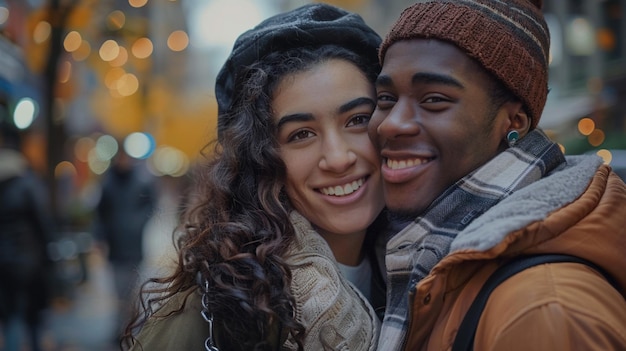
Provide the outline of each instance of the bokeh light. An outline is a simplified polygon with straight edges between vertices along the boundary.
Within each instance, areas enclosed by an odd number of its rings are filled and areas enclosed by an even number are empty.
[[[31,125],[35,118],[38,111],[38,106],[37,102],[30,98],[22,98],[17,104],[14,111],[13,118],[15,126],[20,129],[26,129]]]
[[[88,155],[88,161],[87,161],[89,169],[95,174],[99,175],[104,173],[109,167],[111,162],[110,159],[104,160],[99,157],[98,153],[97,148],[93,148]]]
[[[109,135],[102,135],[97,139],[95,147],[95,155],[101,160],[105,161],[109,161],[118,153],[119,146],[115,138]]]
[[[148,0],[128,0],[130,6],[131,5],[132,7],[139,8],[144,6],[147,4]]]
[[[139,85],[139,80],[134,74],[130,73],[126,73],[118,79],[114,86],[115,90],[120,96],[124,97],[132,95],[138,91]]]
[[[106,23],[107,27],[111,30],[118,30],[122,28],[125,24],[126,20],[126,16],[123,12],[119,10],[115,10],[108,15],[106,19]]]
[[[582,118],[578,123],[578,131],[583,135],[587,136],[591,134],[595,129],[595,122],[590,118]]]
[[[596,154],[602,158],[604,162],[604,164],[610,164],[610,163],[612,160],[612,154],[609,150],[605,149],[601,149],[597,151]]]
[[[577,17],[568,22],[566,33],[566,42],[568,50],[572,55],[581,56],[588,56],[593,54],[596,45],[595,40],[595,33],[592,25],[587,18]]]
[[[118,55],[116,58],[109,62],[111,66],[116,67],[122,66],[125,65],[128,59],[128,52],[125,48],[120,46]]]
[[[189,38],[186,32],[182,31],[183,30],[179,30],[171,33],[168,38],[167,41],[168,48],[173,51],[178,52],[182,51],[188,47],[189,43]]]
[[[135,132],[128,135],[124,141],[124,145],[123,146],[126,153],[130,156],[134,158],[140,159],[144,159],[150,156],[154,150],[155,146],[155,142],[153,137],[149,134],[141,132]]]
[[[143,59],[148,57],[152,54],[153,50],[153,45],[151,40],[147,38],[143,37],[136,40],[131,47],[131,51],[134,56],[140,59]]]
[[[39,22],[38,22],[34,29],[33,34],[33,40],[36,44],[40,44],[44,42],[50,37],[51,31],[51,26],[49,22],[45,21],[41,21]]]
[[[101,59],[108,62],[114,60],[119,54],[120,49],[118,44],[116,41],[109,39],[111,40],[106,40],[101,46],[99,52]]]
[[[77,176],[77,172],[76,168],[71,162],[67,161],[63,161],[56,165],[54,172],[55,176],[55,178],[75,177]]]
[[[66,36],[63,42],[64,49],[68,52],[73,52],[79,49],[83,39],[79,32],[75,31],[70,31]]]
[[[185,153],[178,149],[170,146],[161,146],[156,149],[153,156],[149,160],[148,166],[151,173],[157,176],[163,176],[165,175],[174,177],[178,177],[182,176],[188,172],[190,165],[189,159]]]
[[[595,147],[600,146],[605,140],[605,134],[602,130],[598,129],[596,129],[588,136],[588,140],[589,144]]]
[[[9,10],[3,2],[0,2],[0,27],[1,27],[8,21],[9,15],[10,14]]]
[[[72,64],[71,62],[67,60],[62,62],[59,66],[58,78],[59,82],[63,83],[67,83],[70,80],[71,76],[72,68]]]
[[[614,50],[616,46],[616,39],[614,33],[610,29],[606,28],[600,28],[597,32],[597,43],[600,48],[608,52]]]
[[[84,40],[83,39],[80,46],[76,51],[72,52],[72,58],[76,61],[82,61],[88,58],[91,53],[91,46],[88,41]]]

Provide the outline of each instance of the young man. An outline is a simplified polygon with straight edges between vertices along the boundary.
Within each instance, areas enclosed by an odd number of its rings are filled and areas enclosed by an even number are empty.
[[[448,350],[452,346],[463,317],[485,281],[502,264],[522,255],[557,253],[576,256],[593,262],[616,281],[616,289],[595,269],[581,263],[554,263],[532,267],[508,279],[493,292],[481,317],[473,346],[478,350],[543,350],[592,349],[613,350],[626,348],[626,205],[626,185],[597,157],[563,155],[559,147],[537,128],[547,96],[549,40],[548,28],[541,12],[541,1],[519,0],[431,0],[415,4],[404,11],[382,44],[379,55],[383,68],[377,82],[377,107],[369,125],[370,136],[380,149],[386,202],[396,224],[408,223],[387,243],[388,303],[379,345],[380,350]]]

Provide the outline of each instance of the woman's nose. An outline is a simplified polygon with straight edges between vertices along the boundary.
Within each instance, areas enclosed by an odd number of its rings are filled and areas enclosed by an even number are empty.
[[[355,164],[357,159],[357,155],[353,150],[347,140],[340,136],[335,136],[324,141],[324,145],[322,148],[322,154],[319,163],[319,167],[324,170],[340,173],[345,171]]]

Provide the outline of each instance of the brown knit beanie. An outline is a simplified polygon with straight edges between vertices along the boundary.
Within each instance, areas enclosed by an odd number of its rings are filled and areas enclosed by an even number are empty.
[[[404,10],[381,45],[379,56],[381,64],[384,62],[385,54],[390,45],[398,41],[420,38],[429,38],[447,41],[455,44],[503,82],[525,105],[532,120],[531,130],[537,126],[547,99],[548,85],[549,30],[541,11],[543,0],[430,0],[417,3]]]

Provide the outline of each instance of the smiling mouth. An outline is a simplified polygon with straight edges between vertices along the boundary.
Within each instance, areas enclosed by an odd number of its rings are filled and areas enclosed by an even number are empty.
[[[330,196],[345,196],[350,194],[354,192],[360,188],[363,184],[366,178],[361,178],[351,182],[344,185],[339,185],[332,187],[325,187],[319,189],[322,194]]]
[[[413,167],[417,165],[425,164],[426,163],[432,160],[432,158],[413,158],[415,159],[401,160],[396,160],[386,159],[385,162],[387,167],[391,169],[395,170]]]

